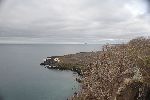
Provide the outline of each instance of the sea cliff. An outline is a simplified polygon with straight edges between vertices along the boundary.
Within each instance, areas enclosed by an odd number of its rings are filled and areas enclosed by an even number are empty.
[[[46,68],[54,69],[67,70],[71,70],[76,72],[80,75],[82,76],[80,80],[81,84],[81,90],[72,97],[69,99],[76,100],[150,100],[150,38],[147,38],[141,37],[132,40],[129,42],[125,44],[115,45],[104,45],[102,50],[101,51],[93,52],[81,52],[76,54],[72,54],[61,56],[57,56],[49,57],[40,65],[45,65],[48,67]],[[57,60],[53,59],[57,58]]]

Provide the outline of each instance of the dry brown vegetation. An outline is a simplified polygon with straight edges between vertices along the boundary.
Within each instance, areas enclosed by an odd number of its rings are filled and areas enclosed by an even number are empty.
[[[81,91],[79,93],[75,94],[72,100],[150,100],[150,86],[149,88],[150,82],[150,38],[146,38],[140,37],[141,38],[134,39],[129,42],[130,43],[118,45],[115,46],[105,45],[102,52],[97,52],[95,56],[94,54],[94,59],[88,55],[89,57],[86,58],[90,58],[85,60],[85,62],[89,62],[91,63],[86,63],[86,66],[82,67],[81,68],[83,76],[82,79]]]

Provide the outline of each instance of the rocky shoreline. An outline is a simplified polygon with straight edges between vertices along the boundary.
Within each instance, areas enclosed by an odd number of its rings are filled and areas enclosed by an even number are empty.
[[[77,72],[78,74],[78,75],[82,76],[82,70],[83,70],[85,66],[90,65],[92,65],[91,61],[92,62],[93,62],[95,58],[95,56],[99,53],[101,52],[99,51],[97,52],[82,52],[74,54],[70,54],[62,56],[54,56],[48,57],[45,59],[43,59],[43,61],[40,65],[44,66],[49,69],[53,69],[64,70],[70,70],[74,72]]]
[[[130,41],[130,42],[126,44],[114,45],[105,45],[101,51],[93,52],[83,52],[61,56],[57,56],[47,57],[41,65],[43,65],[50,69],[69,70],[76,72],[83,77],[80,79],[81,85],[81,91],[69,99],[74,100],[150,100],[150,39],[141,37],[140,38],[134,39]]]

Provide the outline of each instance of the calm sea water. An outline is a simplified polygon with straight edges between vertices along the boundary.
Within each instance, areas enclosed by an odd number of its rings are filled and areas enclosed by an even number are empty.
[[[79,52],[92,51],[100,50],[101,46],[99,45],[62,45],[42,44],[0,44],[0,100],[66,100],[67,98],[68,97],[72,95],[79,86],[79,84],[75,81],[75,77],[72,71],[60,71],[50,70],[40,66],[42,59],[48,56],[53,56]],[[72,88],[76,88],[76,89],[72,89]]]

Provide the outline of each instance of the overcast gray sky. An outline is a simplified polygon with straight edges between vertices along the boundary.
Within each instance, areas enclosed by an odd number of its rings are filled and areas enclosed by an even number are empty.
[[[0,0],[0,43],[26,43],[30,42],[35,43],[85,43],[83,42],[91,43],[95,43],[116,42],[123,41],[140,36],[150,36],[150,11],[149,4],[150,6],[149,0]]]

